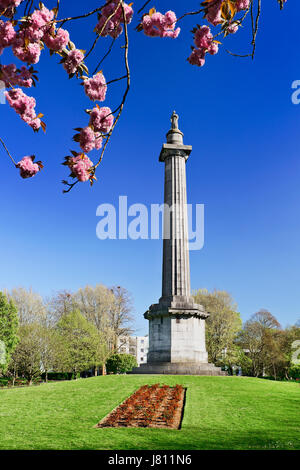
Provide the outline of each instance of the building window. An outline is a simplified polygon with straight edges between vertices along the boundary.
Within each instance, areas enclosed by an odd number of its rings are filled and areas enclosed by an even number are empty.
[[[145,358],[141,357],[141,361],[145,360],[143,359]]]
[[[176,318],[176,323],[180,323],[180,319],[178,318]]]
[[[163,317],[161,317],[161,324],[163,324]]]
[[[141,344],[144,344],[144,340],[141,340]]]
[[[144,352],[144,349],[142,347],[141,352]]]

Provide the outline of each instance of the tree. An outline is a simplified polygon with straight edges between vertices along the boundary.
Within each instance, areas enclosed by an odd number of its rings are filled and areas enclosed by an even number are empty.
[[[0,372],[5,372],[8,364],[10,360],[11,355],[16,347],[18,342],[18,337],[17,333],[18,329],[18,323],[17,310],[11,299],[9,302],[7,298],[1,291],[0,293],[0,341],[1,345],[0,360]]]
[[[59,332],[61,340],[61,350],[59,363],[61,371],[66,371],[73,372],[76,379],[78,373],[95,366],[99,361],[99,346],[100,338],[97,330],[77,309],[72,312],[61,317],[57,325],[57,331]]]
[[[59,362],[61,347],[60,337],[56,329],[52,327],[48,326],[41,326],[38,332],[40,341],[40,352],[41,364],[42,368],[45,373],[45,377],[46,383],[48,380],[48,372],[58,367]]]
[[[122,345],[122,338],[128,336],[132,331],[133,318],[131,314],[133,308],[131,296],[127,290],[120,286],[115,286],[110,289],[100,284],[94,287],[87,286],[78,290],[73,296],[73,301],[79,311],[86,317],[88,321],[92,322],[100,333],[102,338],[106,340],[108,353],[111,351],[115,352],[119,350]]]
[[[133,368],[137,366],[136,358],[133,356],[129,354],[114,354],[107,360],[106,364],[107,372],[117,374],[130,372]]]
[[[267,310],[261,309],[250,318],[245,324],[239,336],[239,343],[243,349],[247,351],[252,363],[253,369],[253,373],[256,377],[260,375],[264,375],[272,366],[274,372],[275,362],[284,360],[279,346],[280,325],[276,318]]]
[[[127,336],[132,333],[132,325],[133,319],[131,313],[133,308],[132,305],[132,300],[131,296],[128,291],[124,288],[119,286],[114,286],[111,290],[114,296],[114,302],[113,307],[111,311],[110,318],[110,325],[113,332],[113,351],[117,351],[122,345],[121,338]]]
[[[47,316],[50,324],[55,325],[59,321],[62,316],[70,313],[74,310],[75,306],[75,302],[74,301],[72,292],[65,290],[61,290],[54,294],[51,298],[47,299]]]
[[[279,372],[279,374],[287,379],[289,379],[291,375],[290,374],[291,369],[293,366],[294,357],[295,353],[297,354],[297,348],[299,351],[300,339],[300,324],[298,327],[296,322],[296,324],[292,326],[288,326],[288,327],[281,331],[280,351],[284,358],[281,369]]]
[[[11,362],[9,366],[10,373],[13,377],[15,379],[17,373],[20,374],[27,379],[29,385],[32,385],[34,379],[38,378],[40,375],[42,370],[41,351],[40,330],[42,326],[37,323],[30,323],[21,325],[18,332],[20,340],[12,356]]]
[[[88,286],[79,289],[73,296],[73,301],[76,306],[85,317],[89,321],[94,324],[98,331],[102,332],[110,328],[110,319],[115,302],[115,298],[113,292],[108,288],[100,284],[99,284],[94,287]]]
[[[114,339],[115,338],[114,331],[111,319],[114,314],[115,304],[115,297],[112,290],[98,283],[95,287],[89,286],[80,289],[74,294],[73,299],[77,309],[97,328],[99,335],[99,349],[98,356],[99,356],[102,368],[102,374],[106,374],[105,365],[107,359],[111,353]],[[95,363],[94,372],[96,376],[98,372],[98,368]]]
[[[197,303],[201,304],[210,315],[206,321],[206,338],[209,360],[215,363],[223,360],[226,355],[228,359],[233,354],[235,347],[234,342],[237,332],[241,330],[242,324],[240,315],[237,311],[237,307],[229,293],[225,291],[214,290],[210,293],[205,289],[200,289],[194,293],[194,298]]]
[[[18,314],[20,325],[35,323],[45,324],[47,316],[46,313],[46,309],[42,297],[31,289],[26,289],[22,287],[13,289],[7,293],[9,299],[11,299],[16,306]]]
[[[21,118],[26,123],[36,132],[41,129],[46,130],[46,124],[42,119],[44,114],[36,111],[36,101],[22,90],[36,85],[38,72],[34,67],[39,61],[42,49],[48,49],[51,56],[59,56],[61,64],[70,78],[82,79],[85,93],[91,101],[105,101],[108,85],[116,82],[125,83],[121,96],[117,100],[117,106],[112,110],[106,106],[100,108],[98,104],[92,109],[86,110],[89,120],[85,127],[78,127],[73,138],[80,146],[79,151],[72,150],[63,163],[70,169],[70,182],[63,180],[68,192],[79,182],[89,181],[92,185],[96,178],[95,174],[102,161],[107,146],[124,108],[131,85],[131,79],[129,59],[129,38],[128,29],[134,15],[133,7],[122,0],[106,0],[94,10],[73,16],[63,17],[63,2],[58,1],[56,7],[50,10],[41,3],[35,10],[32,0],[0,0],[0,15],[5,21],[0,22],[0,52],[11,49],[12,53],[24,64],[19,68],[14,64],[0,65],[0,78],[7,89],[5,95],[9,104]],[[146,36],[177,39],[180,34],[180,26],[184,20],[191,15],[197,18],[191,41],[193,41],[192,51],[188,58],[189,64],[202,67],[205,63],[206,54],[216,55],[221,44],[217,39],[236,33],[242,26],[250,30],[251,47],[249,52],[240,56],[254,58],[262,0],[204,0],[197,11],[183,11],[178,19],[174,11],[168,11],[164,14],[152,8],[147,13],[146,8],[151,1],[138,2],[135,18],[137,22],[136,32],[142,31]],[[95,38],[86,52],[79,48],[70,39],[69,31],[64,28],[79,20],[95,16],[94,25]],[[118,77],[107,81],[100,69],[103,62],[115,47],[119,36],[123,37],[123,43],[120,49],[124,69]],[[17,163],[7,148],[5,142],[0,138],[1,143],[12,162],[19,170],[22,178],[29,178],[37,174],[43,167],[42,161],[35,162],[33,155],[24,157]],[[97,43],[104,43],[107,36],[111,40],[91,76],[87,67],[87,61],[97,49]],[[96,149],[99,153],[94,164],[86,154]],[[287,0],[274,0],[282,9]],[[203,20],[209,24],[198,25]]]

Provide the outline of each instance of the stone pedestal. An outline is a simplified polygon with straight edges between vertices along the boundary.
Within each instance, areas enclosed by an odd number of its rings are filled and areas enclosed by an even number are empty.
[[[171,120],[173,126],[167,134],[167,143],[163,145],[158,161],[165,163],[164,205],[164,230],[163,253],[162,286],[162,296],[157,304],[151,305],[144,316],[149,322],[149,350],[147,362],[138,368],[133,369],[133,373],[153,374],[212,375],[223,375],[220,369],[207,362],[208,358],[205,343],[205,320],[209,315],[204,309],[202,305],[195,304],[191,295],[190,278],[188,228],[186,182],[186,162],[193,148],[183,144],[183,134],[178,128],[178,117],[174,111]]]

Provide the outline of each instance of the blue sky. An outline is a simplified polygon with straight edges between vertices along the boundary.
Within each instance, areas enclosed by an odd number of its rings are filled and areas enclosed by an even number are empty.
[[[246,28],[224,41],[219,54],[208,58],[204,68],[191,67],[186,61],[192,42],[191,29],[196,21],[193,16],[182,22],[182,32],[177,40],[148,38],[134,31],[136,19],[130,27],[130,61],[132,85],[126,108],[110,143],[94,187],[81,183],[66,195],[62,194],[61,180],[67,176],[66,169],[60,164],[71,148],[77,149],[72,141],[73,128],[86,125],[88,119],[83,110],[91,105],[76,79],[69,81],[57,58],[45,51],[38,66],[40,85],[29,92],[37,98],[37,109],[45,114],[47,133],[34,134],[7,105],[0,105],[1,136],[16,159],[35,153],[45,164],[45,170],[32,180],[21,180],[2,149],[0,162],[2,174],[1,192],[0,271],[0,289],[26,285],[46,296],[59,289],[76,289],[87,284],[123,285],[134,297],[137,334],[147,332],[147,324],[142,313],[161,296],[161,274],[162,242],[155,240],[98,240],[96,236],[96,207],[103,203],[116,204],[120,195],[128,195],[128,203],[161,203],[163,199],[163,166],[158,160],[160,149],[170,125],[170,115],[174,108],[180,116],[179,126],[184,133],[184,142],[194,147],[187,165],[188,202],[205,204],[205,244],[203,250],[190,252],[192,288],[224,289],[230,292],[238,304],[243,321],[260,308],[268,308],[284,326],[296,322],[300,315],[300,220],[299,216],[300,196],[299,182],[300,164],[300,107],[291,103],[292,82],[300,78],[300,36],[298,24],[300,6],[297,0],[288,0],[284,11],[280,13],[276,0],[264,2],[255,60],[236,58],[224,52],[227,48],[238,53],[248,52],[249,39]],[[69,29],[73,40],[79,48],[87,49],[93,40],[93,18],[73,24]],[[109,81],[123,73],[118,40],[117,50],[103,65],[104,74]],[[155,2],[156,9],[164,12],[169,6],[180,16],[187,7],[178,0],[171,2]],[[116,107],[120,97],[120,84],[111,84],[105,105]],[[103,39],[88,65],[92,70],[110,41]],[[78,0],[63,8],[63,16],[83,12]],[[99,1],[90,1],[86,10],[99,6]],[[11,57],[4,54],[1,58],[3,63],[10,63]],[[190,10],[198,9],[198,2],[190,1]],[[44,2],[51,7],[55,2]]]

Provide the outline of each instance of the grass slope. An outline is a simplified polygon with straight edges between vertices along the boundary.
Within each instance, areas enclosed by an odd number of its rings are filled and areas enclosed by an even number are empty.
[[[238,377],[161,376],[129,376],[98,377],[67,382],[47,384],[36,387],[0,390],[0,449],[169,449],[300,449],[300,422],[299,417],[300,389],[299,384],[293,383],[268,381],[261,379]],[[143,384],[158,382],[173,385],[177,383],[187,386],[187,397],[182,430],[146,429],[93,429],[94,425],[117,405]]]

